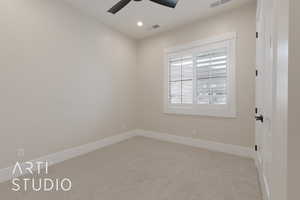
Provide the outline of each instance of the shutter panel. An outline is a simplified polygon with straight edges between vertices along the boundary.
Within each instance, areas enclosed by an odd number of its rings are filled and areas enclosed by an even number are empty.
[[[192,104],[193,102],[193,57],[191,56],[185,56],[187,57],[182,57],[169,60],[169,103],[174,104]]]
[[[196,57],[196,104],[227,104],[227,73],[228,57],[227,48],[222,48],[215,50],[199,54]]]

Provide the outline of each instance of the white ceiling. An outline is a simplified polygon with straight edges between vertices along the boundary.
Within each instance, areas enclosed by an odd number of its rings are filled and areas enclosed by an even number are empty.
[[[127,35],[137,39],[145,38],[146,37],[190,22],[199,19],[241,6],[241,5],[256,0],[233,0],[223,5],[214,8],[210,8],[210,4],[218,0],[179,0],[176,8],[174,9],[168,8],[152,2],[145,0],[138,2],[133,1],[115,15],[109,13],[106,11],[120,0],[65,0],[67,1],[90,15],[96,17],[99,21]],[[159,24],[161,27],[155,30],[151,29],[151,25]],[[143,27],[139,27],[136,25],[137,21],[143,21],[144,25]]]

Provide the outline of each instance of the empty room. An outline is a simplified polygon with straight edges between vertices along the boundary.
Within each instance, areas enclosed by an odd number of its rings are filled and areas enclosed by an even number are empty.
[[[295,0],[0,0],[0,199],[7,200],[256,200],[299,200],[298,183],[300,179],[299,145],[300,139],[299,122],[299,87],[300,29],[299,16],[300,2]]]

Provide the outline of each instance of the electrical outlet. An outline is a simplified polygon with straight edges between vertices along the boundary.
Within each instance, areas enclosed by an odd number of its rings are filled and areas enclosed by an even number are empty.
[[[197,130],[195,128],[192,132],[192,133],[194,136],[197,135]]]
[[[19,148],[18,150],[17,148],[17,156],[20,157],[24,157],[25,153],[25,150],[23,148]]]
[[[122,130],[126,130],[128,128],[126,124],[122,124]]]

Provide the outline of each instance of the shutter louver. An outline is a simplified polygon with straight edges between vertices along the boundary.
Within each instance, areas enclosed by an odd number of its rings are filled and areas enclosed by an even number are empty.
[[[192,104],[193,102],[193,57],[191,56],[186,56],[188,57],[183,57],[169,60],[169,102],[172,104]]]
[[[196,92],[197,90],[196,99],[196,104],[227,104],[227,67],[228,63],[227,48],[223,48],[212,51],[196,55]]]

